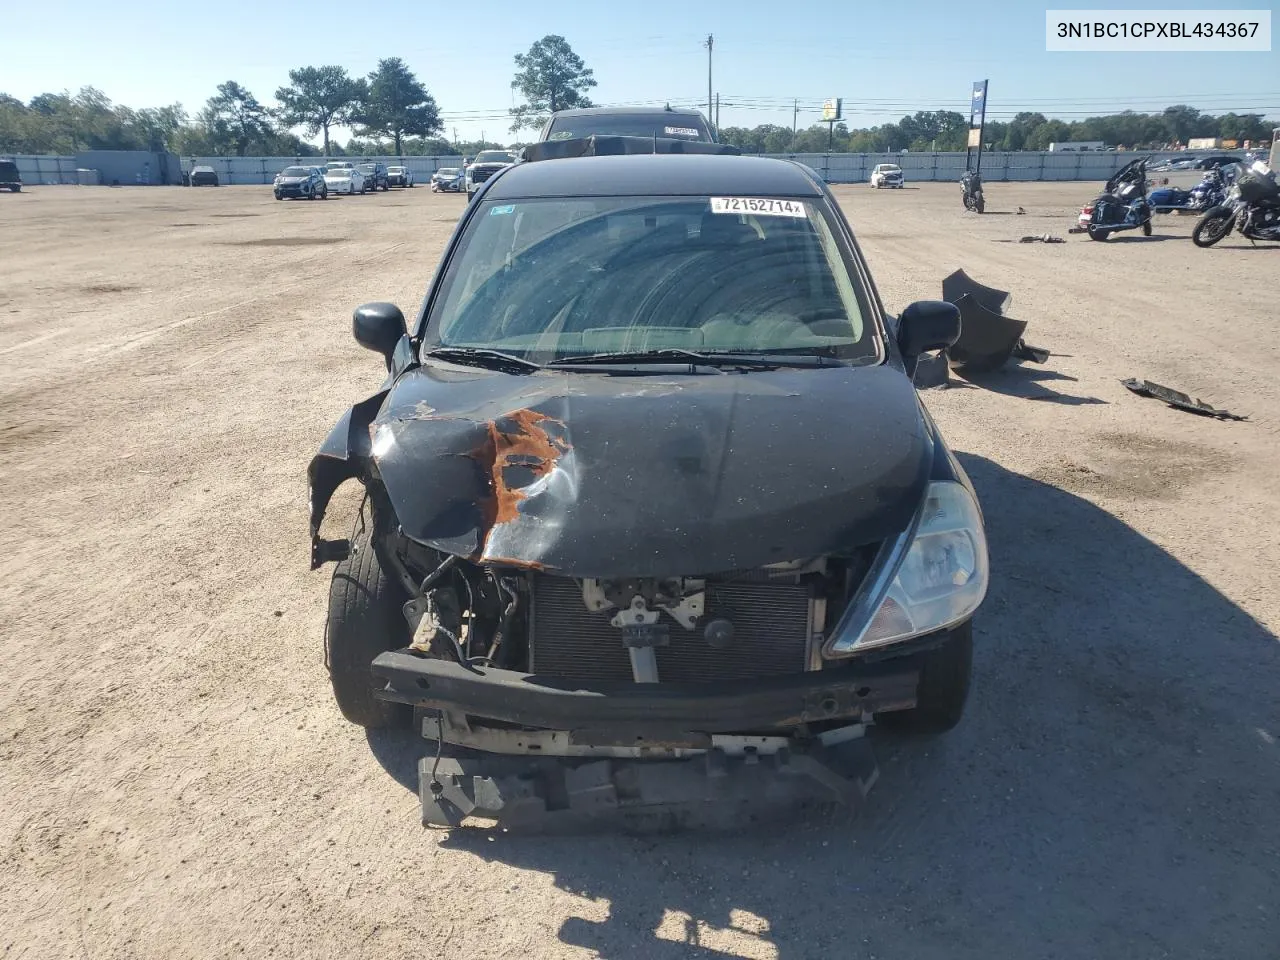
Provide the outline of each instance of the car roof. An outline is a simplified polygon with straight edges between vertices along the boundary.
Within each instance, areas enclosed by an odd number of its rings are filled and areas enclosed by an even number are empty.
[[[594,116],[601,115],[650,115],[667,113],[676,115],[701,117],[700,110],[689,108],[642,107],[591,107],[567,109],[555,112],[552,117]]]
[[[526,199],[542,197],[641,196],[674,196],[683,195],[821,197],[823,192],[808,170],[795,162],[770,158],[708,155],[635,154],[631,155],[569,158],[517,164],[503,171],[486,190],[485,199]]]

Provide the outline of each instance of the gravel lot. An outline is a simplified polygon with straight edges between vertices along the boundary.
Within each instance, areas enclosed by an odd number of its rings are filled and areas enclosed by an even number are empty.
[[[1231,958],[1274,958],[1280,942],[1280,675],[1280,534],[1280,355],[1276,332],[1280,245],[1192,247],[1190,218],[1162,217],[1150,242],[1131,232],[1102,244],[1065,233],[1095,184],[988,184],[989,216],[965,215],[955,184],[929,184],[891,192],[839,187],[889,308],[940,294],[940,279],[955,268],[1015,293],[1011,311],[1054,356],[970,386],[926,393],[927,404],[975,480],[988,517],[995,580],[980,619],[974,693],[962,727],[933,743],[877,739],[882,778],[858,818],[675,837],[526,838],[426,831],[418,823],[413,737],[368,737],[342,721],[331,699],[320,648],[328,572],[308,572],[305,464],[339,413],[380,384],[381,363],[350,339],[350,308],[376,298],[416,307],[464,200],[417,190],[316,202],[275,203],[268,188],[37,188],[0,199],[0,570],[0,653],[0,946],[7,957],[524,957]],[[1243,424],[1206,420],[1127,393],[1119,379],[1151,378],[1249,416]],[[999,243],[1048,230],[1068,238],[1064,245]]]

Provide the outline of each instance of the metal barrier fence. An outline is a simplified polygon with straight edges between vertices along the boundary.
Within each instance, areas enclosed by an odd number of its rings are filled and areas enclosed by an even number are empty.
[[[1127,152],[1019,152],[982,154],[982,175],[987,182],[1014,181],[1098,181],[1107,179],[1138,154]],[[958,181],[965,168],[965,153],[827,154],[781,154],[769,155],[804,162],[830,183],[866,183],[877,163],[896,163],[903,169],[906,182]],[[324,166],[327,160],[315,157],[212,157],[181,159],[184,174],[194,166],[212,166],[223,184],[269,184],[281,169],[294,164]],[[75,184],[77,180],[75,156],[14,156],[24,181],[31,184]],[[359,162],[369,160],[409,167],[416,183],[425,184],[438,168],[462,166],[462,156],[410,156],[398,157],[339,158]],[[1179,156],[1175,153],[1154,153],[1153,162]],[[1243,157],[1239,151],[1223,152]]]

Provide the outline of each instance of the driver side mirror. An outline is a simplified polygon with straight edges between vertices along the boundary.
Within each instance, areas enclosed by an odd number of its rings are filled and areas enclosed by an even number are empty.
[[[385,302],[371,302],[358,307],[353,314],[353,336],[360,345],[375,352],[382,354],[389,368],[392,356],[398,343],[407,331],[403,314],[398,306]]]
[[[914,361],[921,353],[948,348],[958,340],[961,332],[961,313],[956,305],[946,301],[918,301],[909,305],[903,312],[899,320],[897,338],[899,348],[910,369],[914,367]]]

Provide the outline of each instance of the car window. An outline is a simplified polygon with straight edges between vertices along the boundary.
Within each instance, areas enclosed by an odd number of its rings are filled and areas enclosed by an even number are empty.
[[[548,140],[578,139],[594,135],[603,136],[631,136],[702,141],[706,142],[712,139],[701,117],[668,113],[659,111],[651,114],[591,115],[560,117],[554,118],[547,136]]]
[[[644,198],[538,199],[513,203],[483,202],[469,223],[457,253],[449,262],[428,321],[427,342],[501,349],[541,362],[592,352],[638,351],[673,346],[702,351],[767,353],[771,351],[818,352],[860,362],[878,359],[878,345],[863,305],[867,300],[850,269],[821,201],[764,200],[774,210],[762,214],[729,212],[710,198]]]
[[[506,152],[489,151],[479,153],[476,159],[475,163],[509,163],[514,161],[514,155]]]
[[[282,172],[280,176],[289,177],[305,177],[309,175],[309,169],[305,167],[297,166],[286,167]]]

